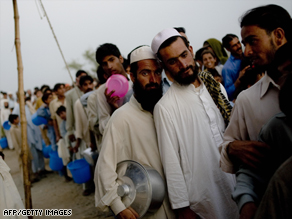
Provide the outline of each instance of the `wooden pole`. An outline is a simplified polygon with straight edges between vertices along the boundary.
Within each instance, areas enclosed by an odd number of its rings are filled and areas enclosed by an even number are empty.
[[[18,94],[20,109],[21,129],[22,147],[23,157],[22,155],[23,171],[24,186],[25,196],[25,205],[26,209],[32,209],[31,188],[30,176],[29,175],[31,166],[29,165],[28,158],[28,154],[27,131],[27,122],[25,114],[25,101],[24,96],[23,73],[23,68],[21,52],[20,41],[19,18],[17,2],[16,0],[13,0],[14,15],[15,23],[15,37],[16,55],[17,59],[18,79]],[[28,217],[31,218],[33,217]]]

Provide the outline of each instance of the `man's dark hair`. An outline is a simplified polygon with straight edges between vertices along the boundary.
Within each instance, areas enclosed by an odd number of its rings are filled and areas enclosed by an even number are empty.
[[[180,34],[180,32],[185,33],[186,33],[185,28],[183,27],[174,27],[175,31],[176,29]]]
[[[3,159],[4,161],[5,157],[5,156],[3,152],[1,151],[0,150],[0,155]]]
[[[52,93],[52,90],[48,87],[43,90],[43,94],[47,93],[49,93],[47,92]]]
[[[41,86],[40,90],[43,92],[46,90],[44,89],[51,88],[47,85],[45,84]]]
[[[10,114],[8,119],[11,124],[13,124],[14,120],[18,118],[19,116],[16,114]]]
[[[76,79],[78,77],[83,73],[85,73],[87,76],[88,74],[86,71],[82,70],[78,70],[76,73]]]
[[[189,46],[188,42],[186,38],[182,36],[175,36],[171,37],[164,41],[160,46],[157,53],[157,57],[162,61],[162,58],[159,52],[160,50],[169,46],[179,38],[181,38],[185,44],[188,49],[189,47]]]
[[[285,36],[288,42],[291,38],[292,24],[291,17],[289,14],[285,9],[280,6],[271,4],[272,5],[266,5],[251,9],[244,14],[241,19],[240,27],[246,26],[255,25],[265,30],[266,30],[267,34],[269,34],[274,30],[277,28],[282,28],[285,32]]]
[[[66,112],[66,108],[64,106],[60,106],[60,108],[59,106],[56,112],[58,116],[59,115],[63,112]]]
[[[56,93],[57,91],[62,85],[65,86],[65,84],[63,83],[59,83],[55,84],[53,91],[54,90]]]
[[[45,104],[50,95],[52,95],[52,93],[45,93],[44,95],[43,93],[42,100]]]
[[[222,39],[222,43],[223,47],[225,47],[227,49],[231,48],[230,47],[230,44],[229,44],[234,38],[238,38],[239,40],[238,36],[237,36],[233,34],[229,34],[225,35]]]
[[[286,62],[287,61],[291,61],[292,63],[292,51],[291,53],[292,47],[292,42],[289,42],[287,43],[282,46],[276,51],[275,56],[274,63],[276,67],[277,67],[282,64]]]
[[[286,79],[283,85],[280,90],[279,95],[279,105],[281,110],[286,116],[291,126],[292,124],[292,106],[289,100],[290,98],[291,100],[292,84],[292,74],[289,74]]]
[[[119,50],[116,45],[108,43],[106,43],[101,45],[97,48],[96,53],[96,60],[101,66],[102,60],[103,58],[107,56],[111,55],[115,56],[119,58],[119,57],[121,54]]]
[[[93,82],[93,78],[91,76],[87,75],[81,77],[79,83],[81,87],[85,82],[85,81],[89,80],[92,84]]]
[[[130,64],[129,59],[123,58],[124,59],[123,66],[125,70],[126,70],[126,69]]]
[[[106,74],[101,65],[99,65],[97,69],[97,76],[99,80],[100,85],[101,84],[103,84],[107,81],[106,80],[104,77],[105,73]]]

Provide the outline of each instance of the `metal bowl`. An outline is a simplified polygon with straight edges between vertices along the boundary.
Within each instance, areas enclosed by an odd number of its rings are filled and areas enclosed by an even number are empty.
[[[160,207],[163,202],[165,194],[166,187],[164,181],[160,175],[156,170],[151,167],[141,164],[135,161],[128,160],[121,162],[117,165],[118,180],[119,186],[117,192],[123,202],[127,208],[130,207],[137,212],[140,219],[147,213],[151,214],[156,212]]]

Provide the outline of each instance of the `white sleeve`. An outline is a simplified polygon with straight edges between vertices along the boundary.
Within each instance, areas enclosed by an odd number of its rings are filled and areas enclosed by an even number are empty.
[[[121,135],[119,129],[113,125],[109,124],[105,131],[103,141],[103,146],[100,153],[96,166],[94,180],[96,188],[95,196],[95,200],[96,206],[99,210],[103,211],[107,211],[111,208],[115,215],[122,211],[126,208],[121,199],[117,194],[117,189],[119,185],[117,182],[118,176],[116,170],[119,154],[120,156],[124,148],[122,139],[120,137]]]
[[[110,118],[112,110],[110,106],[107,102],[106,98],[104,94],[104,90],[103,89],[98,93],[97,98],[97,108],[98,112],[99,128],[101,134],[103,135],[105,128]]]
[[[188,192],[182,169],[180,164],[181,162],[179,141],[175,130],[175,126],[171,118],[166,110],[158,103],[154,110],[154,119],[157,133],[159,149],[162,163],[167,183],[169,197],[172,208],[175,209],[186,207],[190,205]]]
[[[220,145],[219,150],[221,154],[220,161],[220,166],[223,171],[229,173],[235,173],[236,171],[236,167],[234,167],[228,156],[227,151],[227,145],[232,142],[236,140],[244,140],[248,139],[248,136],[246,124],[244,117],[245,117],[244,114],[243,105],[245,101],[242,99],[246,97],[242,95],[241,96],[242,98],[237,99],[233,108],[231,114],[229,125],[228,125],[224,134],[223,143]]]

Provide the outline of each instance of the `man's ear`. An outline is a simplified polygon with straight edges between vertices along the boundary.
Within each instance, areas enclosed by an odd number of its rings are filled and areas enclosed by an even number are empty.
[[[130,73],[130,77],[132,82],[134,83],[136,79],[134,76],[134,75],[131,71]]]
[[[124,59],[120,54],[119,59],[122,64],[124,61]]]
[[[195,56],[193,50],[193,48],[190,44],[189,46],[189,51],[191,52],[193,59]]]
[[[277,47],[280,47],[286,43],[287,43],[287,40],[285,35],[285,31],[282,28],[278,27],[280,28],[276,28],[273,32],[274,40]]]

